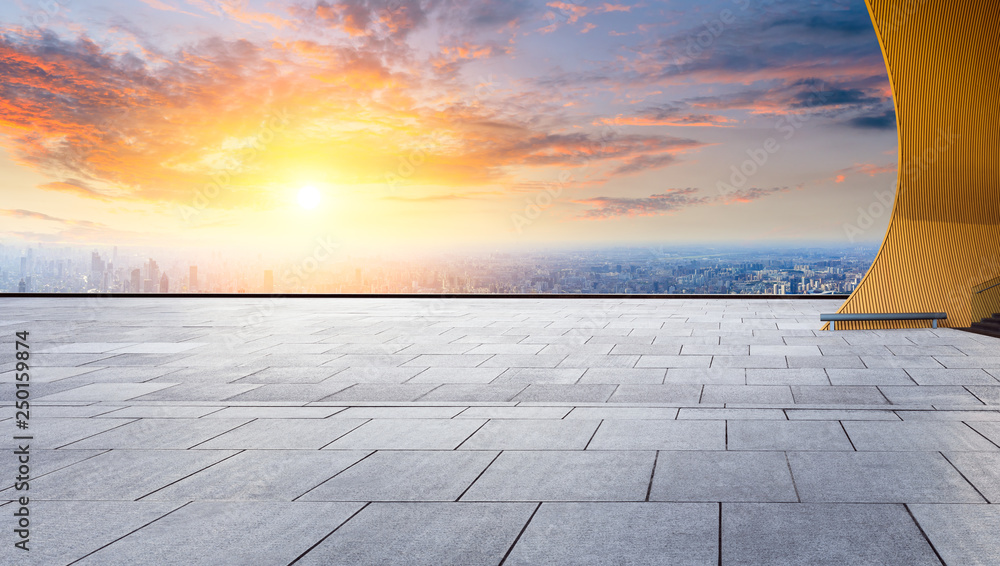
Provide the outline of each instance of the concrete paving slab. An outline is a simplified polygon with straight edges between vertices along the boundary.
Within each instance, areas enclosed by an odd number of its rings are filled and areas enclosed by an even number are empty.
[[[649,497],[649,501],[752,502],[797,502],[798,498],[784,452],[694,451],[661,451],[658,456]]]
[[[42,419],[38,418],[30,421],[30,428],[26,431],[32,438],[30,444],[32,449],[55,449],[77,441],[130,423],[134,419],[99,419],[77,418],[56,418]],[[15,448],[25,441],[13,439],[13,435],[5,435],[0,438],[0,449],[6,450]]]
[[[184,450],[235,429],[249,422],[249,419],[171,419],[143,418],[114,429],[94,435],[68,445],[69,449],[135,449]]]
[[[529,519],[537,504],[523,503],[373,503],[296,562],[296,566],[316,566],[334,563],[353,564],[377,564],[385,566],[490,566],[499,564]]]
[[[765,503],[723,503],[722,508],[722,564],[756,565],[793,564],[827,565],[862,564],[939,565],[939,560],[903,505],[844,505]]]
[[[772,405],[777,404],[794,404],[790,388],[786,386],[754,385],[705,385],[701,398],[702,403],[727,403]]]
[[[619,387],[626,387],[609,384],[586,384],[574,385],[552,384],[531,384],[511,399],[520,402],[547,402],[552,401],[572,403],[579,402],[606,402]],[[641,387],[639,386],[627,386],[631,387]]]
[[[726,429],[724,421],[695,421],[625,420],[605,420],[588,446],[588,451],[619,450],[726,450]]]
[[[564,418],[569,419],[630,419],[672,420],[676,418],[678,409],[665,407],[643,407],[587,406],[585,407],[574,407],[570,413]]]
[[[347,407],[265,407],[241,406],[239,407],[228,407],[220,410],[215,409],[209,414],[203,416],[208,419],[222,418],[227,419],[323,419],[342,412]]]
[[[916,384],[927,386],[953,386],[976,385],[991,385],[996,386],[1000,384],[995,378],[982,368],[972,369],[907,369],[907,372]]]
[[[268,367],[255,372],[229,381],[244,384],[313,384],[322,382],[343,370],[330,367]],[[229,371],[239,371],[239,368],[233,368]]]
[[[561,564],[588,565],[608,564],[607,557],[613,557],[616,563],[640,566],[667,564],[677,565],[714,564],[718,554],[718,507],[714,504],[664,503],[543,503],[507,559],[505,565]]]
[[[510,401],[529,386],[525,384],[451,384],[447,383],[436,387],[431,391],[418,399],[423,402],[505,402]]]
[[[3,552],[15,561],[13,552],[18,552],[17,564],[41,566],[51,566],[55,564],[67,564],[84,557],[179,508],[184,503],[155,502],[81,501],[31,501],[29,553],[6,548]],[[85,530],[80,525],[87,525]]]
[[[996,543],[996,533],[1000,531],[1000,507],[976,505],[918,505],[909,505],[910,510],[932,544],[946,564],[957,564],[973,566],[987,566],[1000,563],[1000,549]]]
[[[890,403],[876,386],[844,386],[832,385],[830,386],[791,386],[791,391],[796,404],[829,405],[886,405]]]
[[[525,386],[529,384],[573,384],[578,382],[588,370],[584,368],[509,368],[491,381],[495,384],[519,384]],[[612,370],[613,372],[622,370]],[[612,383],[606,381],[602,383]],[[498,371],[494,369],[489,371]]]
[[[372,420],[350,432],[331,444],[326,448],[339,450],[350,449],[391,450],[454,450],[486,422],[473,419],[377,419]]]
[[[357,383],[338,392],[316,400],[327,402],[346,402],[365,401],[398,402],[413,401],[424,396],[435,389],[435,384],[413,383],[392,384],[388,383]]]
[[[655,368],[588,368],[579,379],[579,383],[616,384],[663,384],[666,370]]]
[[[259,419],[213,438],[194,447],[199,450],[233,449],[237,450],[264,449],[282,450],[287,449],[312,450],[319,449],[367,422],[362,419]]]
[[[50,395],[39,397],[37,401],[126,401],[176,385],[176,383],[96,383],[78,387]]]
[[[983,402],[961,386],[880,386],[880,390],[892,404],[904,405],[915,404],[938,405],[942,404],[953,405],[971,405],[978,408],[983,406]]]
[[[462,497],[461,501],[644,501],[653,468],[655,453],[651,451],[608,452],[604,451],[524,451],[507,451],[502,453]]]
[[[996,451],[1000,449],[973,429],[960,422],[918,422],[914,421],[894,422],[871,422],[854,421],[843,423],[844,428],[858,451],[944,451]],[[975,423],[976,428],[988,426],[993,423]]]
[[[477,406],[466,408],[454,418],[491,419],[561,419],[567,416],[574,409],[570,407],[546,407],[542,406],[502,407]]]
[[[789,452],[788,458],[801,502],[888,503],[985,503],[984,499],[939,452]]]
[[[698,407],[692,408],[686,407],[680,409],[677,420],[729,420],[733,419],[750,420],[788,420],[782,409],[768,408],[730,408]]]
[[[460,446],[460,450],[584,450],[602,421],[575,419],[570,420],[552,419],[540,419],[536,420],[518,419],[516,420],[491,420],[478,430]]]
[[[406,383],[431,383],[435,384],[456,383],[475,383],[484,384],[492,382],[506,372],[501,368],[452,368],[430,367],[408,379]]]
[[[291,501],[326,481],[369,455],[370,451],[252,450],[247,450],[164,488],[148,496],[144,500],[189,501],[222,500],[227,501]],[[360,501],[365,499],[335,499]]]
[[[830,385],[830,379],[824,369],[818,368],[774,369],[762,369],[755,368],[746,370],[746,384],[762,386],[771,385]]]
[[[910,386],[918,384],[911,377],[906,370],[899,368],[877,368],[873,369],[826,369],[831,385],[840,386],[874,386],[887,385]],[[920,370],[924,371],[936,371],[934,370]]]
[[[818,421],[730,420],[727,426],[727,446],[729,450],[834,451],[854,451],[853,446],[838,421]]]
[[[82,565],[121,566],[145,563],[170,564],[183,555],[185,564],[210,566],[257,564],[286,564],[291,562],[352,516],[363,505],[358,503],[268,502],[223,502],[199,501],[190,504],[107,546],[76,564]]]
[[[381,450],[343,471],[333,471],[332,478],[316,486],[300,497],[302,501],[456,501],[497,456],[499,452],[483,451],[453,451],[411,450],[403,451]],[[323,451],[337,454],[342,451]]]
[[[219,450],[207,451],[172,450],[111,450],[35,479],[31,482],[32,500],[106,500],[133,501],[234,455],[236,451]],[[13,491],[9,489],[0,493],[0,498]]]

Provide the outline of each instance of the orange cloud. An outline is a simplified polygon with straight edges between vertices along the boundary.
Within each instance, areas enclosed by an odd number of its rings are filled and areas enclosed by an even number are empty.
[[[61,181],[46,183],[38,186],[40,189],[67,193],[87,198],[108,202],[112,202],[114,200],[107,195],[97,191],[83,183],[76,180]]]
[[[249,8],[246,0],[227,0],[218,4],[225,14],[236,21],[257,27],[257,24],[266,24],[279,29],[293,26],[292,22],[272,13],[264,12],[257,12]]]
[[[619,116],[615,118],[603,120],[599,123],[621,125],[644,126],[670,126],[693,127],[733,127],[738,121],[717,115],[701,114],[689,114],[670,118],[663,118],[636,116]]]
[[[898,170],[896,163],[892,163],[884,165],[878,165],[870,163],[858,163],[851,167],[842,169],[835,172],[834,183],[841,183],[846,180],[847,175],[861,173],[872,177],[883,174],[894,173]]]

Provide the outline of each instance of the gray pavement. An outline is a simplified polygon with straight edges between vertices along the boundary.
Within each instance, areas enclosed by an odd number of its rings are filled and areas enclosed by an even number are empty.
[[[1,297],[0,302],[0,525],[0,564],[399,564],[458,565],[569,564],[1000,564],[1000,445],[1000,340],[949,329],[822,332],[817,316],[840,306],[831,300],[669,299],[90,299]],[[28,331],[31,412],[27,431],[15,427],[14,332]],[[17,497],[30,496],[30,553],[14,548]],[[17,491],[16,435],[30,434],[30,491]]]

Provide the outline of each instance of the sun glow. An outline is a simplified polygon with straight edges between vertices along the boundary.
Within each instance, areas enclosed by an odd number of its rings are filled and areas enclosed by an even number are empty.
[[[322,194],[314,186],[304,186],[298,193],[298,202],[301,207],[307,210],[315,209],[320,203]]]

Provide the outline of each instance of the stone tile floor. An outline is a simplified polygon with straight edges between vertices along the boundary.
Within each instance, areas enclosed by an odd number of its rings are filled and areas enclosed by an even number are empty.
[[[950,329],[819,332],[818,314],[838,308],[831,300],[437,299],[91,299],[0,297],[0,504],[3,511],[0,564],[356,564],[455,565],[542,564],[999,564],[1000,558],[1000,448],[1000,340]],[[30,331],[30,554],[14,548],[16,449],[14,359],[16,331]]]

